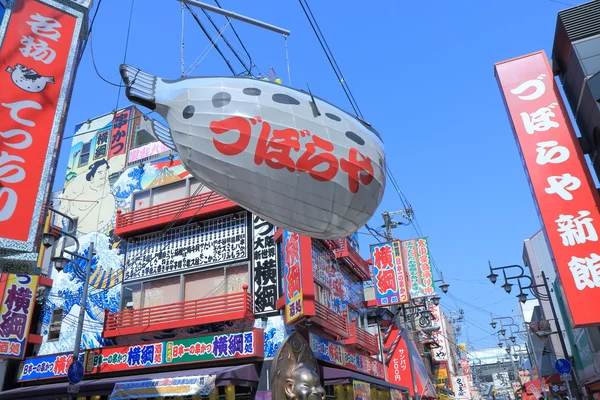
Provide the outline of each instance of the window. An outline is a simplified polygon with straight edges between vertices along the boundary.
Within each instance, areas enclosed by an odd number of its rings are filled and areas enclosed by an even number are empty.
[[[226,267],[225,271],[226,289],[226,294],[237,293],[243,291],[243,286],[244,284],[248,285],[249,282],[248,277],[248,268],[246,264],[241,266]]]
[[[142,307],[142,283],[135,283],[123,286],[122,302],[122,310],[129,309],[138,309]]]
[[[185,198],[187,195],[186,191],[187,187],[185,179],[180,181],[161,186],[155,187],[152,190],[152,205],[157,205]],[[163,169],[154,180],[158,184],[163,184],[177,180],[180,178],[167,169]]]
[[[48,341],[58,340],[59,338],[63,318],[64,310],[61,308],[55,308],[52,312],[52,314],[49,326],[48,337]]]
[[[144,283],[143,301],[143,308],[149,307],[175,303],[181,301],[180,294],[180,276],[173,277],[147,282]]]
[[[156,140],[147,130],[142,128],[142,129],[138,127],[135,132],[134,139],[133,147],[136,147],[141,146],[148,143],[155,142]]]
[[[324,305],[329,307],[329,303],[328,298],[329,298],[328,294],[328,290],[320,284],[315,282],[315,297],[318,302]]]
[[[150,190],[148,190],[139,192],[133,194],[132,209],[135,210],[145,208],[150,206]]]
[[[82,147],[79,160],[79,164],[78,165],[79,167],[87,165],[89,161],[90,156],[91,144],[91,140],[90,142],[84,143]]]
[[[185,275],[185,282],[184,295],[185,301],[194,300],[209,297],[217,296],[225,294],[224,288],[225,286],[223,269],[221,268]]]
[[[348,306],[348,323],[352,323],[352,321],[353,317],[356,321],[356,326],[359,327],[363,328],[364,326],[364,320],[360,313],[357,310],[350,306]]]

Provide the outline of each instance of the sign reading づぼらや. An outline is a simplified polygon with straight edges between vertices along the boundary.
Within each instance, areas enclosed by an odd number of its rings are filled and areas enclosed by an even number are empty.
[[[69,100],[82,32],[87,26],[87,8],[78,2],[47,0],[17,0],[5,11],[0,28],[0,145],[2,151],[0,155],[0,255],[18,252],[36,252],[43,217],[42,212],[49,193],[57,152],[57,145],[62,134],[62,126]]]
[[[600,217],[598,195],[576,135],[566,110],[551,68],[544,52],[541,51],[496,64],[495,73],[512,125],[543,226],[565,294],[575,328],[600,324],[600,307],[588,307],[600,301],[600,256],[598,252],[598,230],[600,226]]]
[[[275,230],[275,226],[256,215],[253,215],[253,246],[252,250],[254,293],[254,314],[261,316],[279,315],[276,305],[276,302],[279,297],[279,257],[277,245],[274,239]]]
[[[24,355],[36,296],[39,276],[24,275],[2,274],[0,277],[0,287],[3,287],[2,300],[0,307],[0,358],[13,358],[22,359]]]
[[[402,256],[400,240],[392,242],[381,243],[371,246],[371,254],[372,264],[370,268],[371,272],[371,276],[375,292],[376,301],[379,306],[388,306],[398,304],[403,304],[409,302],[409,297]]]

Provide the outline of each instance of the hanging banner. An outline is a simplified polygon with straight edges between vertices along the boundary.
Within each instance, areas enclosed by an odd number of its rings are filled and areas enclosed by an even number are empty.
[[[87,9],[71,2],[48,0],[15,0],[11,8],[6,9],[0,28],[0,89],[0,147],[3,151],[0,163],[4,171],[0,176],[0,252],[36,252],[44,217],[42,213],[48,196],[56,162],[57,149],[62,133],[64,118],[69,102],[83,24],[87,25]]]
[[[388,242],[371,245],[371,258],[372,262],[370,268],[371,276],[375,291],[375,295],[378,306],[387,306],[399,304],[404,304],[409,301],[408,290],[406,281],[400,241]]]
[[[370,385],[369,383],[356,380],[353,380],[353,388],[354,400],[370,400]]]
[[[600,260],[598,253],[598,231],[600,227],[599,199],[597,191],[553,74],[552,69],[544,52],[538,52],[495,64],[495,72],[526,170],[532,192],[555,263],[575,328],[600,324],[600,307],[589,307],[589,304],[597,304],[600,300],[600,276],[597,271]]]
[[[453,388],[455,395],[455,399],[471,399],[470,391],[466,376],[457,376],[452,378]]]
[[[279,297],[279,260],[278,249],[274,239],[274,235],[276,229],[274,225],[262,219],[258,215],[253,215],[253,246],[252,255],[253,265],[254,299],[254,314],[257,316],[266,317],[280,314],[276,306],[276,302]]]
[[[110,397],[111,400],[123,400],[172,396],[176,397],[185,396],[207,396],[215,390],[216,375],[202,375],[200,376],[190,376],[171,378],[165,378],[130,382],[116,383]]]
[[[436,362],[444,362],[448,361],[448,346],[446,338],[446,327],[445,320],[443,317],[440,306],[431,304],[430,309],[432,313],[434,322],[439,326],[439,330],[431,332],[434,338],[434,341],[438,344],[438,348],[432,348],[433,355]]]
[[[0,277],[0,286],[5,284],[2,296],[2,301],[0,309],[0,358],[10,358],[23,359],[30,327],[37,290],[39,276],[24,275],[2,274]]]
[[[302,270],[300,255],[300,234],[284,231],[283,246],[284,270],[284,278],[285,308],[286,322],[291,322],[299,318],[304,315],[303,303]]]
[[[418,297],[428,296],[435,293],[433,278],[430,261],[430,256],[428,246],[427,238],[419,238],[402,241],[402,249],[405,263],[404,264],[407,270],[408,277],[409,293],[411,298]]]
[[[446,386],[446,381],[448,377],[448,371],[446,365],[440,365],[436,370],[437,387],[442,387]]]
[[[492,376],[493,381],[495,389],[500,389],[509,388],[511,387],[511,383],[509,377],[508,372],[499,372],[497,373],[493,373]]]

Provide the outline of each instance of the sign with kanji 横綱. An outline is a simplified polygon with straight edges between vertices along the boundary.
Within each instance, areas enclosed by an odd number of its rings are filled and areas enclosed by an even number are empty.
[[[398,304],[404,304],[409,301],[409,297],[401,249],[401,241],[394,241],[392,242],[382,243],[376,244],[371,246],[371,257],[372,263],[370,268],[371,276],[375,291],[375,295],[378,306],[388,306]]]
[[[4,274],[0,275],[0,288],[2,288],[2,297],[0,309],[0,358],[10,358],[23,359],[31,320],[31,318],[36,295],[39,276]]]

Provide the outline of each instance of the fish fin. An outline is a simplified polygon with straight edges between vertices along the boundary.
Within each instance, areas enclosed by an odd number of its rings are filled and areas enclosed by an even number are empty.
[[[153,110],[156,108],[155,100],[156,77],[146,73],[135,67],[125,64],[121,64],[119,69],[121,77],[126,86],[126,90],[125,93],[129,100]]]
[[[6,72],[12,73],[14,70],[15,69],[9,66],[6,68]]]
[[[48,78],[47,82],[50,83],[54,84],[55,83],[54,78],[55,77],[48,77]]]
[[[166,146],[174,150],[177,150],[171,135],[171,131],[170,128],[164,125],[158,121],[152,118],[151,123],[151,134]]]

